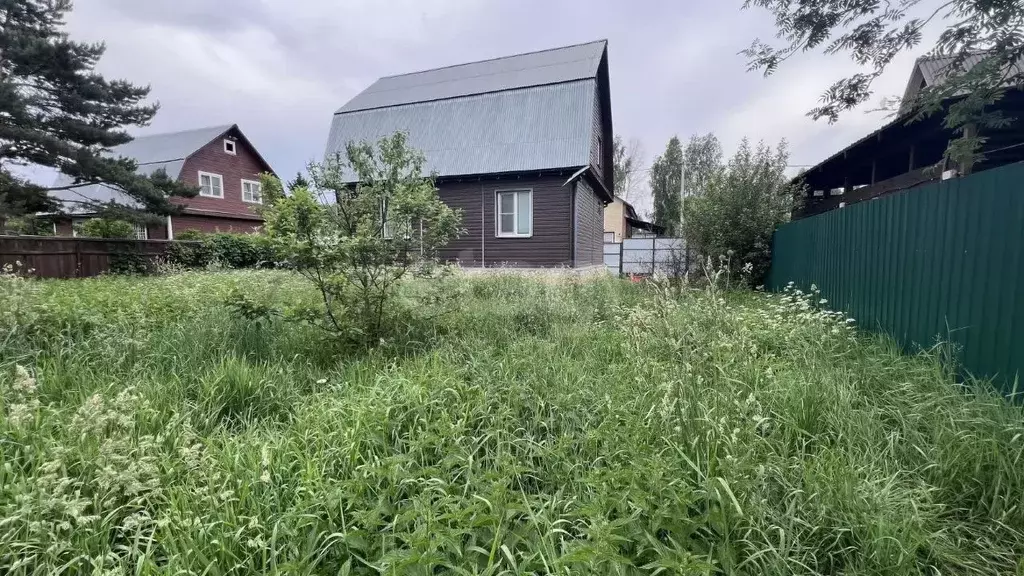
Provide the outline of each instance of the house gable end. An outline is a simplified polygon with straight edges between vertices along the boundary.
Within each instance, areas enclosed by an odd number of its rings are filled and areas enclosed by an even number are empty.
[[[199,195],[192,198],[172,200],[185,206],[185,212],[206,213],[214,212],[223,215],[236,215],[240,217],[255,217],[258,203],[248,202],[243,199],[243,181],[258,182],[261,173],[268,171],[269,167],[252,146],[235,127],[212,140],[188,156],[184,162],[179,179],[183,183],[197,187],[201,185],[199,172],[221,176],[222,197],[207,197]],[[236,146],[234,155],[224,151],[224,138],[233,138]]]

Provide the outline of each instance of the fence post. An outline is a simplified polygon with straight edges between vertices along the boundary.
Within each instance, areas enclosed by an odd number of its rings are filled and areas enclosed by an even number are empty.
[[[75,278],[81,277],[81,268],[82,264],[81,259],[81,240],[76,238],[75,237],[74,242],[75,272],[74,275]]]
[[[652,267],[651,276],[653,277],[656,271],[656,243],[655,239],[651,239],[652,247],[651,254],[652,252]]]

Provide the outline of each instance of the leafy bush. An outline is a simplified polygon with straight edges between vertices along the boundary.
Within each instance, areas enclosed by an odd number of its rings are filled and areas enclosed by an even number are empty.
[[[188,230],[176,237],[176,241],[168,247],[168,256],[171,263],[189,269],[202,269],[214,263],[231,268],[267,268],[274,267],[278,259],[273,241],[266,236],[259,234],[216,233],[210,234]]]
[[[798,194],[796,189],[790,184],[785,172],[788,161],[788,150],[784,141],[774,150],[762,143],[753,150],[747,140],[743,140],[736,154],[727,165],[704,170],[700,194],[686,198],[684,231],[687,241],[704,255],[715,258],[727,255],[735,273],[748,266],[748,275],[755,285],[762,284],[770,267],[772,234],[777,226],[788,220]]]
[[[347,341],[373,345],[395,330],[411,314],[397,297],[402,280],[415,276],[425,280],[444,278],[434,274],[437,250],[461,233],[461,214],[440,201],[432,178],[422,175],[424,155],[408,147],[406,134],[399,132],[374,144],[350,144],[346,151],[347,158],[335,157],[309,167],[314,193],[300,187],[264,211],[266,233],[274,240],[286,263],[307,278],[322,295],[319,305],[298,310],[289,316],[307,321]],[[349,184],[343,176],[346,169],[354,172],[359,183]],[[328,206],[316,201],[314,194],[334,200]]]
[[[91,238],[124,239],[135,239],[135,233],[133,224],[123,220],[103,218],[92,218],[84,222],[81,226],[80,231],[80,235]]]
[[[250,268],[273,267],[277,259],[272,239],[260,234],[241,234],[215,233],[204,238],[212,248],[214,256],[221,264],[233,268]]]
[[[204,240],[183,239],[179,237],[168,246],[167,251],[168,260],[170,264],[188,269],[204,269],[214,262],[215,254],[212,245]]]

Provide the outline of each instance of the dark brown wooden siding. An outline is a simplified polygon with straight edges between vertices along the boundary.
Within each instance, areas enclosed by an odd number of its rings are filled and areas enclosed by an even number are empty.
[[[604,141],[603,132],[603,118],[600,94],[600,87],[595,92],[593,112],[592,133],[591,163],[597,173],[603,178],[605,167],[603,163],[604,153],[604,147],[612,144]]]
[[[480,181],[438,182],[439,196],[449,205],[463,210],[463,225],[467,232],[442,252],[442,257],[469,266],[489,266],[553,267],[572,265],[571,235],[572,229],[571,186],[563,186],[567,175],[514,178],[488,179]],[[522,190],[533,190],[533,225],[532,236],[528,238],[496,238],[496,192],[500,190]]]
[[[446,260],[456,262],[466,266],[480,266],[482,249],[481,237],[483,224],[481,216],[481,204],[483,196],[481,182],[476,181],[438,183],[439,196],[448,206],[462,211],[462,225],[465,229],[463,235],[441,251],[441,257]]]
[[[576,266],[580,267],[603,264],[603,204],[594,192],[592,187],[585,177],[578,181],[576,189],[575,215],[576,219]]]

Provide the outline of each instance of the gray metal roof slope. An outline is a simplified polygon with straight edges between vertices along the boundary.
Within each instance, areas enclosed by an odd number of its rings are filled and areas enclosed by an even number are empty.
[[[142,175],[152,175],[162,168],[172,180],[178,179],[186,158],[213,140],[234,127],[234,125],[225,125],[168,133],[163,133],[137,137],[131,141],[111,149],[106,155],[116,157],[124,156],[134,159],[138,164],[136,172]],[[101,184],[88,184],[65,190],[55,190],[47,193],[60,203],[67,214],[83,214],[89,212],[88,206],[98,204],[115,203],[136,208],[141,206],[121,191],[113,187]],[[54,186],[65,186],[72,183],[70,177],[59,173]]]
[[[411,104],[403,106],[338,114],[334,116],[326,150],[327,155],[343,153],[348,142],[373,142],[399,131],[407,132],[409,145],[422,151],[427,159],[425,169],[441,176],[498,173],[585,166],[589,164],[597,81],[585,80]],[[345,174],[347,181],[355,181],[354,173]]]
[[[593,78],[597,76],[598,68],[607,43],[604,39],[588,43],[400,75],[381,78],[340,108],[337,113],[344,113],[516,89]]]
[[[942,82],[947,77],[955,58],[951,56],[930,56],[918,58],[917,62],[927,86],[931,86]],[[980,52],[967,55],[962,64],[963,73],[970,70],[985,58],[986,53]],[[1012,73],[1017,74],[1024,72],[1024,60],[1019,60],[1013,66]],[[958,66],[957,72],[962,71]]]
[[[131,208],[142,208],[138,202],[117,188],[102,184],[91,184],[69,189],[52,191],[48,194],[59,202],[62,212],[71,215],[89,214],[95,211],[93,207],[99,204],[106,204],[113,203]],[[65,176],[64,184],[60,184],[60,178],[57,185],[65,185],[68,181]]]
[[[234,125],[223,125],[170,133],[156,134],[138,137],[127,143],[111,149],[111,155],[133,158],[139,165],[139,172],[148,174],[154,172],[159,168],[164,168],[172,179],[177,179],[184,159],[227,131]],[[162,166],[146,168],[146,165],[159,164]]]

